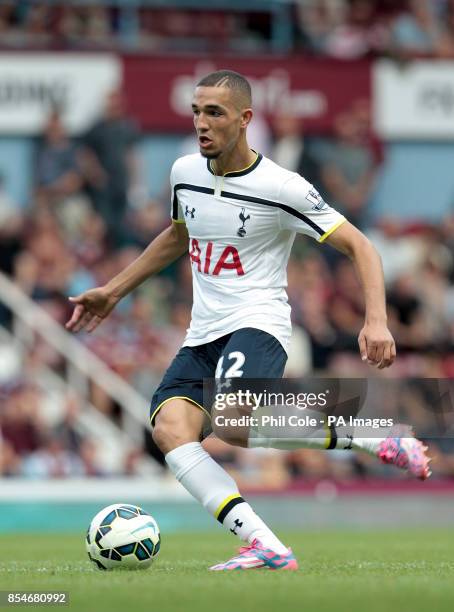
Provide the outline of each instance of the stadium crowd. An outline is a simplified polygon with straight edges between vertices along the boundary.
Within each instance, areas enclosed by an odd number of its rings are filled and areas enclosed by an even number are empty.
[[[67,134],[57,111],[51,114],[36,155],[34,195],[25,213],[13,202],[4,185],[0,183],[0,268],[26,293],[62,325],[72,310],[67,298],[106,281],[126,265],[169,223],[169,192],[157,201],[146,198],[137,183],[139,131],[127,114],[122,92],[112,92],[106,102],[104,114],[82,138],[73,141]],[[361,101],[336,119],[332,137],[309,139],[292,116],[277,116],[273,127],[274,139],[270,154],[278,163],[301,173],[318,185],[325,199],[347,215],[371,237],[382,255],[387,284],[390,328],[397,342],[399,357],[388,377],[450,378],[454,373],[454,357],[451,349],[454,338],[454,216],[436,225],[421,224],[417,219],[398,220],[371,217],[369,208],[376,173],[382,161],[382,151],[370,134],[367,106]],[[36,477],[111,475],[112,471],[98,455],[96,442],[89,435],[81,434],[77,424],[83,405],[79,397],[62,393],[52,396],[37,383],[44,368],[63,373],[66,363],[43,339],[36,338],[31,349],[20,358],[3,350],[0,386],[0,475]],[[363,303],[357,278],[349,261],[328,246],[321,247],[305,237],[297,237],[288,270],[294,332],[286,375],[297,377],[313,373],[329,376],[354,377],[372,374],[358,357],[357,336],[363,320]],[[183,258],[128,296],[93,335],[82,334],[79,339],[148,399],[184,338],[190,318],[191,302],[191,276],[188,258]],[[205,442],[215,457],[231,468],[241,482],[250,486],[281,487],[297,479],[347,479],[391,473],[369,458],[339,451],[330,453],[302,450],[286,453],[231,448],[212,438]],[[434,474],[454,477],[454,446],[449,437],[433,442]],[[136,474],[142,458],[150,454],[162,462],[149,434],[144,432],[144,447],[128,454],[115,473]],[[91,386],[90,402],[108,418],[121,423],[121,409],[99,386]],[[4,306],[0,310],[0,326],[12,328],[12,316]]]
[[[168,192],[155,201],[146,196],[140,181],[139,129],[127,115],[122,92],[111,92],[104,113],[86,134],[76,140],[69,137],[57,110],[51,113],[36,152],[33,196],[25,211],[11,199],[0,167],[0,269],[62,326],[72,310],[67,298],[104,282],[129,263],[168,223]],[[382,255],[387,284],[390,327],[396,339],[399,357],[390,374],[396,377],[446,378],[454,376],[454,303],[454,215],[435,227],[410,218],[404,223],[372,215],[370,204],[384,152],[371,133],[368,103],[361,101],[335,119],[331,137],[306,137],[303,126],[293,115],[275,116],[272,144],[266,153],[282,166],[299,172],[318,187],[325,198],[371,237]],[[137,8],[135,28],[127,27],[120,3],[82,3],[0,2],[0,47],[8,49],[128,49],[148,51],[264,51],[270,36],[269,14],[147,7]],[[0,346],[0,476],[51,477],[137,474],[142,458],[150,455],[163,462],[148,432],[144,432],[144,447],[128,454],[115,469],[103,460],[95,440],[79,427],[82,399],[63,391],[50,393],[42,383],[44,370],[64,373],[67,363],[44,339],[36,337],[30,350],[23,353],[3,342]],[[454,57],[454,0],[293,0],[294,49],[315,55],[346,60],[392,54],[403,59],[422,56]],[[333,250],[298,236],[287,271],[294,329],[286,375],[367,376],[371,371],[358,358],[357,335],[363,321],[363,304],[358,281],[350,262]],[[185,257],[127,297],[94,335],[81,335],[80,340],[145,397],[149,399],[184,337],[191,311],[191,278],[189,262]],[[344,453],[245,451],[211,438],[206,443],[213,455],[229,467],[243,486],[282,487],[298,479],[350,479],[385,473],[399,479],[398,472],[388,472],[367,457]],[[454,448],[449,437],[433,442],[434,474],[454,478]],[[106,417],[121,425],[122,409],[94,382],[90,389],[90,402]],[[12,314],[0,303],[0,327],[13,328]],[[407,397],[416,420],[421,400]]]
[[[150,2],[96,2],[90,3],[52,2],[24,0],[20,2],[1,2],[0,7],[0,48],[115,49],[151,52],[182,51],[230,51],[254,53],[268,49],[272,30],[273,11],[247,11],[243,5],[240,12],[233,4],[230,10],[212,9],[208,1],[202,11],[199,3],[191,10],[186,4],[178,8],[178,1],[168,7]],[[289,0],[294,49],[317,55],[345,59],[356,59],[369,56],[392,55],[404,58],[420,56],[454,57],[454,2],[450,0]]]

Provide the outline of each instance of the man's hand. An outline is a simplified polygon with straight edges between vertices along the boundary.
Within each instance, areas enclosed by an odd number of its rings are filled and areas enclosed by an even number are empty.
[[[119,300],[119,297],[113,295],[104,287],[98,287],[85,292],[75,297],[69,297],[70,301],[76,305],[71,318],[65,325],[66,329],[73,332],[77,332],[83,329],[90,333],[108,316]]]
[[[366,323],[359,334],[358,341],[362,360],[367,362],[371,365],[377,365],[379,370],[391,366],[395,359],[396,355],[396,348],[394,340],[385,323],[377,324]]]

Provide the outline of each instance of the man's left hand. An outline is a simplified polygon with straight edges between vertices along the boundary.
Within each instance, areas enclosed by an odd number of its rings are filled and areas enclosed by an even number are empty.
[[[385,324],[378,324],[366,323],[359,334],[358,341],[362,360],[367,361],[370,365],[374,365],[381,369],[391,366],[395,360],[396,354],[396,346],[392,335]]]

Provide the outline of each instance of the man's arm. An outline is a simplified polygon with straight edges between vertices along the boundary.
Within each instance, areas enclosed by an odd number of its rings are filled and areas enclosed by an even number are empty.
[[[364,293],[366,311],[365,316],[365,323],[359,335],[358,340],[362,359],[367,361],[380,369],[391,366],[396,356],[396,349],[394,340],[387,326],[385,290],[383,273],[380,256],[375,248],[365,235],[347,221],[326,238],[326,242],[349,257],[353,262],[358,273]]]
[[[121,272],[113,278],[104,286],[95,288],[83,293],[76,297],[69,297],[70,301],[76,305],[71,318],[66,324],[67,329],[74,332],[84,329],[89,332],[93,331],[110,313],[119,301],[149,277],[165,268],[182,255],[188,250],[189,239],[185,224],[173,222],[171,226],[167,228],[153,240],[140,256]]]

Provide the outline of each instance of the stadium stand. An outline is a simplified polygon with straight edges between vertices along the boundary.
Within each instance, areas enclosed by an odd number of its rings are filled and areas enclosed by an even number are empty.
[[[38,141],[34,166],[25,168],[23,181],[33,185],[26,202],[18,203],[5,169],[0,166],[0,266],[4,280],[0,284],[0,476],[38,478],[95,477],[162,473],[162,460],[146,428],[146,404],[184,336],[190,318],[191,288],[189,264],[183,259],[130,295],[94,335],[79,337],[88,360],[102,359],[113,379],[81,372],[36,324],[19,316],[6,283],[13,282],[20,300],[30,300],[61,327],[72,310],[66,298],[105,281],[122,268],[168,223],[168,195],[166,185],[155,186],[153,198],[140,176],[150,170],[133,117],[123,117],[131,126],[125,149],[137,158],[136,170],[123,177],[124,214],[120,233],[105,210],[115,206],[117,174],[101,159],[95,164],[88,134],[68,135],[57,108],[49,112],[47,124]],[[290,48],[306,57],[323,56],[345,61],[384,56],[401,58],[454,58],[454,1],[418,2],[300,0],[296,2],[248,2],[248,10],[238,2],[218,2],[200,18],[201,2],[176,2],[170,11],[160,2],[0,3],[1,47],[5,52],[18,49],[132,51],[144,53],[235,51],[257,54]],[[400,352],[393,376],[451,378],[454,372],[454,217],[452,211],[436,210],[437,219],[396,219],[376,207],[377,183],[394,161],[392,144],[386,148],[372,131],[369,104],[362,100],[332,119],[333,132],[306,135],[303,124],[290,115],[275,118],[271,155],[311,174],[325,196],[372,237],[382,256],[387,281],[390,326]],[[367,376],[368,370],[358,359],[357,336],[364,311],[357,280],[351,265],[333,250],[298,239],[289,264],[289,294],[295,331],[286,375]],[[398,472],[389,472],[366,457],[330,455],[304,450],[287,453],[242,451],[211,439],[205,443],[215,457],[231,469],[240,482],[270,489],[288,486],[300,479],[348,481],[373,477],[402,478]],[[454,478],[454,446],[449,438],[432,442],[435,478]],[[90,432],[95,422],[109,441],[105,449]],[[145,416],[129,415],[131,396]],[[117,443],[123,448],[118,461],[112,460]],[[282,37],[290,28],[292,36],[283,42]],[[99,206],[100,189],[107,203]]]

